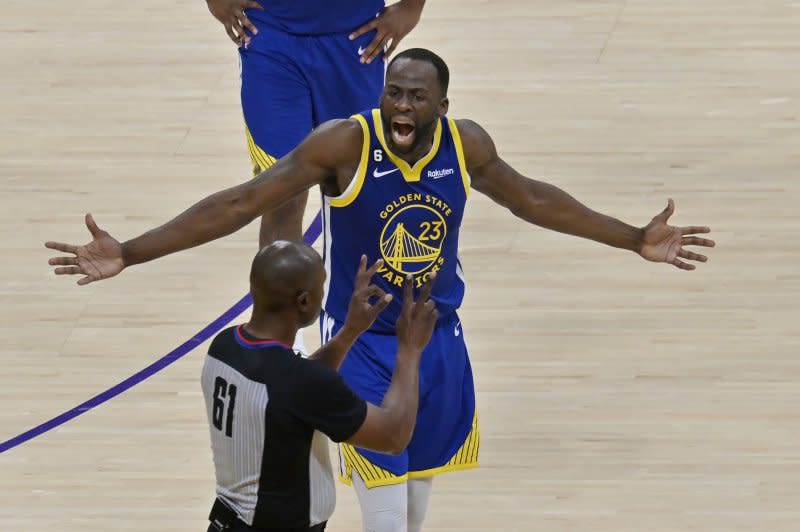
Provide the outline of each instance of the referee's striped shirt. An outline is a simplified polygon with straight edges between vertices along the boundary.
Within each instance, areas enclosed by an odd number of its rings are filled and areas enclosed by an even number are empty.
[[[240,520],[253,527],[303,530],[328,520],[335,506],[335,490],[326,439],[317,431],[321,431],[337,442],[350,438],[362,424],[366,415],[366,403],[352,392],[337,373],[324,365],[298,356],[288,346],[276,341],[251,337],[241,326],[225,329],[212,342],[202,371],[202,387],[206,405],[216,474],[216,496],[234,510]]]

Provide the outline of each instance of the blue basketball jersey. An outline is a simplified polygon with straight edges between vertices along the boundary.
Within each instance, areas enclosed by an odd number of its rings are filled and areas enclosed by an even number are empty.
[[[419,288],[430,273],[437,272],[437,279],[431,294],[442,317],[460,307],[464,293],[464,278],[457,252],[460,227],[470,185],[459,134],[454,119],[442,118],[437,122],[431,151],[412,167],[389,150],[384,139],[380,110],[375,109],[351,117],[361,125],[364,135],[364,142],[357,172],[347,189],[338,197],[323,196],[324,260],[327,273],[324,310],[337,320],[344,320],[353,288],[355,275],[362,254],[366,254],[370,264],[381,258],[385,263],[373,279],[373,283],[394,296],[394,300],[379,316],[372,328],[376,332],[393,333],[402,306],[403,282],[406,275],[413,274],[415,286]]]
[[[384,0],[265,0],[259,2],[263,9],[247,9],[246,14],[258,27],[273,28],[288,33],[302,35],[314,35],[350,32],[376,16],[384,7]]]

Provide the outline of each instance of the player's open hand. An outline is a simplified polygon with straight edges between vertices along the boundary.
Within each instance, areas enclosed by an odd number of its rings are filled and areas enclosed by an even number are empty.
[[[438,318],[438,312],[434,301],[429,298],[436,277],[436,273],[431,273],[428,277],[416,302],[413,296],[413,287],[414,283],[413,276],[408,275],[404,282],[404,297],[402,310],[396,324],[396,329],[399,346],[404,346],[416,352],[421,352],[430,340]]]
[[[245,14],[245,9],[264,9],[260,4],[252,0],[207,0],[208,8],[212,15],[223,24],[227,33],[230,38],[238,47],[245,43],[249,43],[251,35],[255,35],[259,32],[256,27]]]
[[[355,279],[354,290],[350,300],[344,326],[348,327],[358,335],[369,329],[379,314],[392,300],[392,295],[386,293],[375,285],[371,284],[371,279],[383,264],[382,260],[377,261],[367,270],[367,257],[362,255],[359,267]]]
[[[85,218],[86,225],[93,238],[89,244],[82,246],[78,246],[57,242],[49,241],[44,244],[48,248],[71,254],[73,256],[65,256],[50,258],[48,263],[53,266],[60,266],[54,269],[55,275],[85,275],[77,281],[77,285],[84,285],[96,281],[112,277],[121,272],[125,267],[120,243],[105,231],[100,229],[92,218],[91,214],[87,214]]]
[[[668,225],[667,221],[674,212],[675,208],[673,200],[669,199],[668,204],[664,211],[654,217],[650,223],[644,228],[643,243],[639,254],[648,261],[669,263],[683,270],[694,270],[696,266],[681,259],[700,262],[707,262],[707,256],[689,251],[683,246],[692,246],[715,247],[715,241],[695,235],[710,233],[710,228],[705,226],[695,226],[679,227]]]
[[[377,30],[374,38],[361,54],[361,63],[370,63],[380,55],[381,51],[384,51],[384,57],[389,57],[403,38],[414,28],[419,21],[425,0],[401,0],[384,8],[379,15],[350,34],[349,39],[353,40],[370,31]]]

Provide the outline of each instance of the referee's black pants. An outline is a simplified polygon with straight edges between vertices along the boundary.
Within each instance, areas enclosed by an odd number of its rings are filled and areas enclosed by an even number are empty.
[[[322,532],[325,530],[326,522],[321,523],[312,527],[301,529],[283,529],[269,528],[271,529],[256,528],[252,527],[237,519],[230,528],[226,528],[224,532]],[[213,524],[210,524],[206,532],[220,532],[220,529]]]

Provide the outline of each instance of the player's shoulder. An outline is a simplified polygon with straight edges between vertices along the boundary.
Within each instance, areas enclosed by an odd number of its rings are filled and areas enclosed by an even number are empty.
[[[490,137],[489,136],[485,129],[478,123],[471,119],[462,118],[458,119],[453,119],[459,132],[462,142],[471,142],[482,141]]]
[[[300,147],[300,151],[307,150],[307,153],[322,153],[326,155],[326,159],[332,158],[333,162],[340,163],[359,159],[365,135],[362,127],[356,119],[333,119],[320,124],[305,140]]]
[[[478,166],[486,160],[492,157],[495,152],[493,140],[487,132],[480,124],[473,120],[469,119],[458,119],[454,120],[460,136],[468,168]]]
[[[321,123],[314,131],[315,134],[322,135],[329,137],[339,137],[347,141],[359,140],[363,138],[363,129],[358,119],[352,117],[350,118],[334,119]]]

